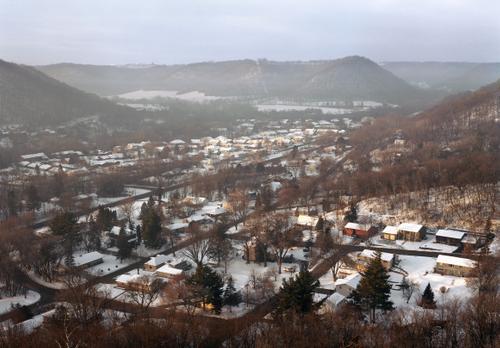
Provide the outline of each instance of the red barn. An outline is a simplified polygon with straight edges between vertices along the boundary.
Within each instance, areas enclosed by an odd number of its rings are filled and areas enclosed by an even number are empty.
[[[363,239],[367,239],[374,235],[378,232],[378,230],[375,226],[359,224],[357,223],[350,222],[345,225],[345,226],[343,231],[344,235],[361,238]]]

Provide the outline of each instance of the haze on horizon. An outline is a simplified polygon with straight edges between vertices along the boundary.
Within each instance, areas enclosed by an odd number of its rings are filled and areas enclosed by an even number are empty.
[[[492,62],[500,61],[500,2],[493,0],[354,0],[349,2],[320,0],[308,1],[292,0],[254,1],[214,0],[189,0],[181,2],[154,0],[140,2],[128,0],[91,0],[81,1],[49,0],[45,1],[25,0],[0,0],[0,59],[33,65],[66,62],[94,64],[116,64],[145,63],[168,64],[253,58],[266,58],[272,60],[300,60],[331,59],[351,55],[361,55],[377,61],[459,61]]]

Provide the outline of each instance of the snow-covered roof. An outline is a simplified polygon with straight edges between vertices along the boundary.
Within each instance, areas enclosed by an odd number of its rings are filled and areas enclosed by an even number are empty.
[[[297,219],[297,224],[300,225],[304,226],[308,226],[315,227],[318,221],[318,217],[314,217],[306,215],[299,215]]]
[[[95,251],[88,253],[74,257],[74,265],[78,267],[79,266],[85,265],[103,258],[104,255],[96,251]]]
[[[370,226],[352,222],[348,222],[344,227],[348,229],[361,230],[365,231],[369,230]]]
[[[170,264],[166,264],[156,270],[156,273],[161,273],[175,276],[176,275],[180,275],[184,272],[182,270],[171,266]]]
[[[176,139],[171,141],[170,140],[170,144],[175,145],[179,145],[184,144],[186,143],[182,140],[180,139]]]
[[[212,221],[214,220],[210,217],[205,215],[198,214],[194,214],[189,217],[186,219],[190,222],[208,221],[214,222]]]
[[[346,297],[337,292],[334,293],[326,299],[326,301],[335,307],[342,303],[344,300],[345,302]]]
[[[178,223],[174,223],[167,226],[168,229],[172,231],[173,231],[184,228],[188,227],[189,225],[188,223],[180,222]]]
[[[21,157],[23,160],[27,160],[37,158],[47,158],[47,156],[42,152],[38,153],[30,154],[21,155]]]
[[[147,282],[145,283],[150,284],[152,283],[154,278],[148,275],[152,273],[147,274],[143,273],[137,274],[135,273],[131,274],[127,273],[121,275],[116,278],[116,282],[121,283],[132,283],[140,281],[141,283],[143,282]]]
[[[447,229],[441,229],[437,231],[436,236],[437,237],[441,237],[448,238],[457,239],[461,240],[465,235],[466,233],[462,231],[451,230]]]
[[[361,253],[360,256],[362,256],[368,258],[375,258],[377,254],[375,250],[368,249],[364,249]],[[393,260],[394,256],[394,254],[383,252],[381,254],[381,260],[384,261],[390,262]]]
[[[361,275],[360,274],[356,272],[344,278],[338,279],[336,280],[335,285],[348,285],[353,288],[356,288],[358,285],[361,279]]]
[[[398,228],[394,226],[388,226],[390,225],[386,226],[382,232],[384,234],[386,234],[397,235],[399,230]]]
[[[168,257],[167,255],[160,254],[150,258],[145,264],[151,266],[159,266],[167,262],[169,258]]]
[[[401,223],[399,226],[399,230],[410,232],[417,233],[423,228],[423,225],[418,224],[414,223]]]
[[[457,257],[445,255],[438,255],[437,260],[436,262],[445,264],[456,265],[462,267],[472,268],[476,267],[476,262],[472,260],[464,258]]]

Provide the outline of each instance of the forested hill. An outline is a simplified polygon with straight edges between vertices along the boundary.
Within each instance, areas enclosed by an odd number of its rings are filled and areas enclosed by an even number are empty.
[[[431,95],[407,83],[368,59],[356,56],[333,60],[298,62],[279,62],[264,60],[240,60],[220,62],[208,62],[180,65],[158,65],[133,67],[127,66],[104,66],[69,64],[60,64],[36,67],[52,77],[86,91],[108,96],[139,90],[172,90],[184,92],[199,91],[208,95],[219,96],[254,97],[270,97],[315,100],[371,100],[401,105],[412,104],[430,99]]]
[[[135,111],[125,107],[119,106],[112,102],[92,94],[86,93],[50,77],[31,67],[15,64],[0,60],[0,124],[12,123],[41,126],[50,125],[56,125],[82,117],[93,116],[97,115],[109,123],[118,122],[124,124],[134,118]]]
[[[473,90],[494,82],[500,78],[500,63],[480,63],[458,62],[387,62],[382,64],[383,67],[397,76],[414,85],[455,93],[464,91]]]
[[[410,118],[406,117],[393,116],[376,119],[373,124],[362,127],[352,134],[351,141],[355,148],[351,155],[351,159],[358,168],[353,178],[360,185],[354,185],[365,194],[376,194],[411,190],[415,191],[431,187],[451,185],[462,186],[474,183],[496,183],[500,176],[500,81],[473,92],[465,93],[448,98],[429,110]]]

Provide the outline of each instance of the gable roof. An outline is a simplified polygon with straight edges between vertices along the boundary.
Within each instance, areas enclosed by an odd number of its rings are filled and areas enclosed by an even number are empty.
[[[436,233],[436,237],[440,237],[456,239],[462,240],[466,233],[462,231],[451,230],[447,229],[441,229]]]
[[[423,227],[423,225],[414,223],[401,223],[398,228],[403,231],[416,233],[420,232]]]
[[[439,263],[454,265],[462,267],[472,268],[476,267],[477,262],[469,259],[445,255],[438,255],[436,262]]]

